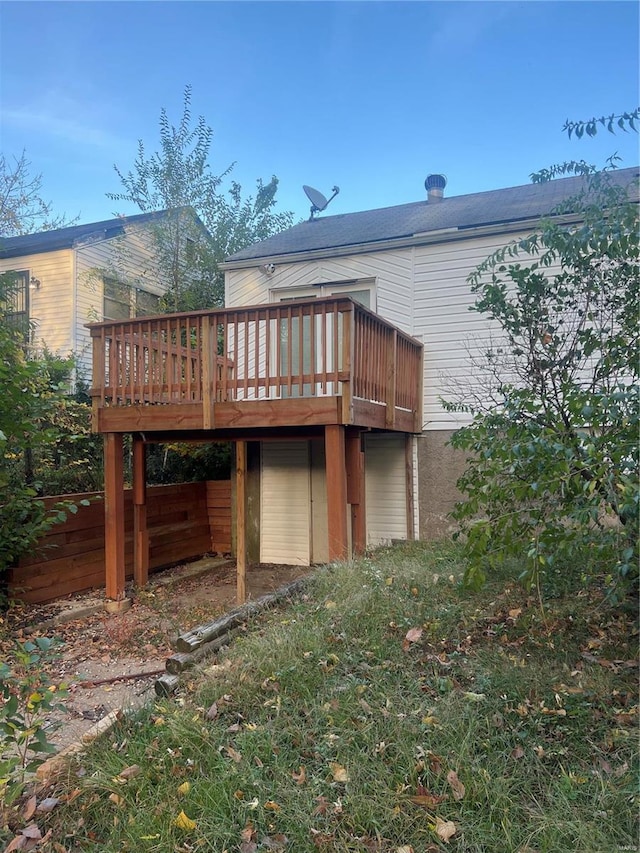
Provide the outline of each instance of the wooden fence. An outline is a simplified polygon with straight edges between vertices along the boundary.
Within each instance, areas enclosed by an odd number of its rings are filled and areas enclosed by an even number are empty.
[[[37,545],[32,555],[21,559],[18,566],[9,571],[9,595],[29,603],[41,603],[89,589],[103,587],[105,582],[105,534],[103,493],[64,496],[74,500],[91,499],[89,506],[79,506],[77,514],[69,516],[66,522],[54,526]],[[211,552],[230,552],[231,510],[230,481],[220,481],[148,487],[147,495],[150,571]],[[129,488],[125,492],[125,555],[127,578],[133,575],[133,521],[132,492]],[[56,503],[61,497],[51,497],[45,502]]]

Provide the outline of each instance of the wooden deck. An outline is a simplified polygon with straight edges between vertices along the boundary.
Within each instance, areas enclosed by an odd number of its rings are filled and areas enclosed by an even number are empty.
[[[330,297],[237,308],[148,317],[128,321],[92,324],[93,354],[93,429],[105,436],[105,562],[107,598],[121,600],[125,589],[125,515],[133,515],[133,577],[140,587],[146,583],[150,566],[145,447],[149,442],[233,440],[235,447],[235,521],[238,601],[245,600],[247,501],[247,440],[323,437],[325,444],[329,559],[346,559],[351,541],[354,551],[362,552],[366,545],[364,458],[361,432],[371,429],[417,434],[422,428],[423,345],[348,297]],[[132,433],[132,511],[124,510],[123,434]]]
[[[421,431],[422,344],[350,299],[332,297],[313,300],[300,300],[268,305],[141,318],[125,322],[92,324],[94,430],[100,432],[170,432],[227,431],[281,427],[315,427],[333,424],[408,432]]]

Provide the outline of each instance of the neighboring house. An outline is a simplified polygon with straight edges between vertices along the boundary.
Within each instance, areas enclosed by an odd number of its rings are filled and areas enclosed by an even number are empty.
[[[549,213],[560,202],[575,195],[583,185],[583,178],[569,178],[448,198],[444,197],[445,179],[434,174],[428,181],[432,186],[425,200],[404,205],[312,219],[233,255],[224,264],[226,279],[225,303],[233,307],[335,294],[349,295],[424,344],[424,397],[422,433],[412,446],[410,462],[414,478],[415,530],[403,528],[405,516],[403,501],[404,453],[402,435],[370,434],[371,465],[367,472],[367,497],[369,542],[408,537],[432,538],[448,531],[447,515],[458,497],[454,484],[462,471],[463,459],[446,445],[453,431],[466,421],[463,415],[444,411],[440,398],[451,399],[472,382],[468,350],[487,342],[491,327],[481,315],[468,309],[475,302],[466,278],[486,257],[509,241],[531,233],[540,217]],[[290,471],[279,461],[301,451],[284,444],[262,448],[262,476],[265,483],[290,480]],[[637,195],[638,167],[612,172],[613,179]],[[279,551],[280,562],[286,562],[287,554]],[[301,501],[306,484],[300,483]],[[285,536],[286,521],[279,533]]]
[[[233,441],[236,448],[234,513],[239,598],[243,597],[246,562],[308,564],[343,558],[383,541],[439,536],[448,529],[447,514],[456,498],[455,483],[463,463],[446,442],[463,420],[445,411],[438,398],[451,396],[457,384],[471,381],[467,349],[486,341],[491,332],[487,321],[469,309],[474,301],[466,277],[492,252],[517,236],[531,233],[540,218],[579,190],[583,182],[574,178],[450,198],[443,197],[444,179],[431,175],[429,196],[421,202],[352,214],[319,217],[232,255],[225,263],[225,309],[94,325],[94,428],[105,435],[107,597],[118,599],[124,595],[123,436],[132,435],[136,582],[145,583],[150,559],[146,532],[145,447],[148,442]],[[637,178],[638,168],[618,171],[614,180],[631,186]]]
[[[102,320],[120,320],[142,315],[158,313],[159,298],[166,289],[156,266],[153,228],[162,224],[168,214],[164,212],[153,212],[14,237],[0,238],[0,273],[15,272],[17,285],[13,302],[14,321],[28,331],[30,342],[36,349],[45,347],[51,352],[65,357],[72,353],[77,357],[80,378],[89,381],[91,374],[91,341],[87,323]]]

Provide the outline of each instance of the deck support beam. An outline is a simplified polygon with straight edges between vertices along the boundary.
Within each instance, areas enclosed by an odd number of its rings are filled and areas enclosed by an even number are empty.
[[[247,441],[236,441],[236,548],[237,570],[237,605],[243,604],[246,600],[247,537],[247,532],[246,528],[247,518]]]
[[[347,500],[351,508],[351,518],[352,548],[354,555],[362,555],[366,549],[365,477],[364,454],[362,447],[362,432],[358,430],[347,430],[345,447],[346,455],[347,490]]]
[[[341,560],[348,559],[347,505],[347,478],[345,448],[345,428],[340,425],[326,425],[325,430],[325,443],[327,498],[328,542],[329,560]]]
[[[148,581],[149,565],[149,540],[147,524],[146,487],[146,447],[140,435],[133,435],[133,504],[134,526],[134,583],[139,587],[145,587]]]
[[[125,598],[125,534],[124,501],[123,442],[122,434],[115,433],[106,433],[104,443],[105,493],[105,554],[106,576],[106,598],[118,601]]]

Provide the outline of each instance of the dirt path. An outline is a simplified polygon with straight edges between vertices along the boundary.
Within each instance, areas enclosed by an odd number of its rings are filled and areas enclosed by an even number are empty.
[[[90,593],[44,605],[23,605],[12,608],[7,619],[7,642],[16,639],[22,641],[38,636],[58,637],[62,642],[60,653],[50,667],[52,679],[70,684],[66,714],[54,713],[48,719],[52,730],[48,738],[59,750],[77,741],[99,721],[113,711],[138,707],[154,698],[154,675],[144,678],[118,680],[107,684],[93,685],[96,681],[163,669],[167,658],[172,652],[172,643],[179,633],[211,620],[236,605],[235,564],[220,558],[213,558],[179,566],[153,576],[146,590],[128,592],[133,600],[132,608],[118,615],[105,613],[103,593]],[[252,567],[247,574],[248,597],[255,599],[306,573],[309,569],[287,566]]]

